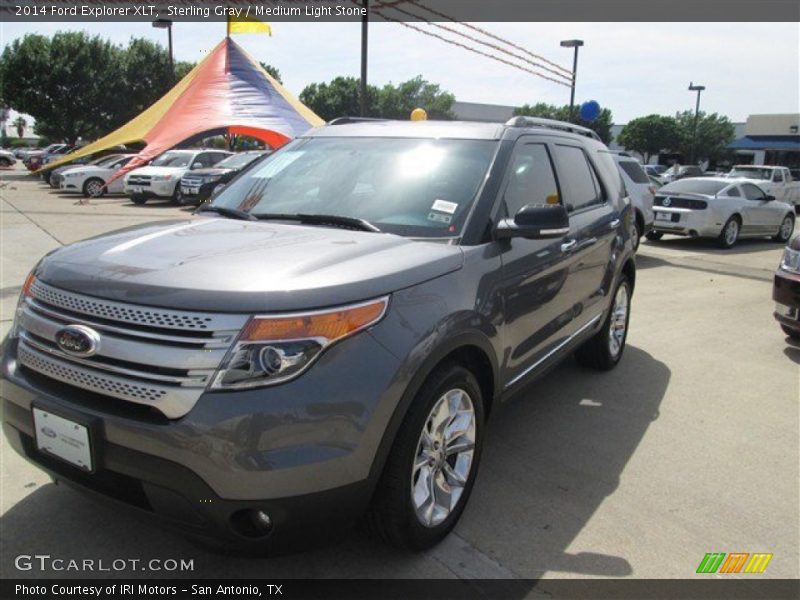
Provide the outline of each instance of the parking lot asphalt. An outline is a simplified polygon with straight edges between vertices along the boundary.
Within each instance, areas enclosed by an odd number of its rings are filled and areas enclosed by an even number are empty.
[[[206,553],[122,509],[99,505],[68,488],[52,484],[48,477],[14,453],[3,438],[1,444],[0,519],[0,577],[87,577],[92,572],[17,570],[13,564],[18,555],[44,554],[65,559],[193,559],[194,571],[183,573],[129,570],[94,573],[98,576],[270,577],[468,578],[606,577],[691,578],[706,552],[769,552],[775,555],[762,577],[800,578],[800,349],[786,338],[772,318],[771,281],[783,248],[771,241],[743,241],[731,250],[718,250],[709,241],[669,238],[641,244],[627,351],[616,371],[600,374],[585,370],[569,360],[524,390],[491,416],[477,485],[455,533],[433,550],[413,555],[387,548],[356,532],[339,546],[296,555],[265,559],[243,559]],[[53,193],[19,169],[0,172],[1,263],[0,282],[2,334],[6,334],[23,278],[44,253],[63,244],[145,221],[186,217],[188,211],[159,203],[136,207],[123,197],[99,199],[79,207],[76,197]]]

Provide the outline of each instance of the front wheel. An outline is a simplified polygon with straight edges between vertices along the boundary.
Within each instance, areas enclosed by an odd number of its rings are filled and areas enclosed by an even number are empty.
[[[800,340],[800,331],[791,328],[785,325],[781,324],[781,328],[785,334],[789,337],[794,340]]]
[[[98,198],[103,196],[105,192],[104,182],[100,179],[96,178],[92,178],[85,182],[82,190],[85,197],[94,198]]]
[[[629,279],[623,275],[616,288],[609,313],[601,329],[575,352],[576,358],[581,365],[600,370],[611,370],[618,364],[622,356],[626,343],[630,314],[630,302],[632,294],[632,289]]]
[[[12,165],[11,161],[7,158],[3,157],[0,157],[0,167],[5,167],[3,168],[11,167]]]
[[[663,233],[655,231],[650,231],[645,235],[646,239],[650,240],[651,241],[657,241],[662,239],[663,235]]]
[[[423,550],[441,541],[455,526],[466,504],[476,477],[482,444],[484,410],[481,389],[475,377],[469,370],[458,364],[447,364],[434,371],[415,397],[396,438],[365,520],[367,531],[393,546],[414,550]]]
[[[740,223],[738,217],[732,215],[725,224],[718,238],[718,242],[719,246],[726,249],[732,248],[738,240],[740,229]]]
[[[144,205],[147,201],[147,197],[143,195],[137,195],[135,194],[130,196],[131,201],[135,204],[138,205]]]
[[[793,214],[789,213],[784,218],[781,223],[778,233],[773,238],[774,241],[781,243],[786,243],[790,238],[794,230],[795,222],[795,218]]]

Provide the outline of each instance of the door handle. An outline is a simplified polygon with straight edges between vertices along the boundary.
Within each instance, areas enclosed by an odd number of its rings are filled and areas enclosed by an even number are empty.
[[[615,219],[609,223],[609,227],[612,229],[616,229],[619,225],[620,223],[620,219]]]
[[[577,240],[571,240],[561,244],[561,249],[562,253],[567,253],[575,249],[577,245]]]

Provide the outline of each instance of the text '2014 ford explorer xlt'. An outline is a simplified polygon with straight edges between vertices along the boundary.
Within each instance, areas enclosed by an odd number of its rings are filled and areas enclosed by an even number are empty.
[[[246,550],[274,552],[297,549],[340,534],[359,519],[384,540],[406,548],[423,549],[442,539],[458,521],[476,478],[487,416],[504,399],[564,356],[575,353],[582,364],[612,369],[623,355],[635,275],[631,239],[631,207],[612,156],[591,131],[560,122],[515,118],[507,124],[365,122],[345,119],[308,133],[243,172],[194,218],[134,227],[64,247],[43,258],[25,282],[12,331],[2,347],[4,430],[14,448],[58,480],[145,511],[199,539],[220,540]]]

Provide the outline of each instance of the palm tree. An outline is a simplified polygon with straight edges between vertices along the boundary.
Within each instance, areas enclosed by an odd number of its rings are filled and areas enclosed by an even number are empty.
[[[11,123],[16,130],[18,138],[22,139],[24,134],[25,129],[28,124],[25,118],[21,116],[19,116]]]

